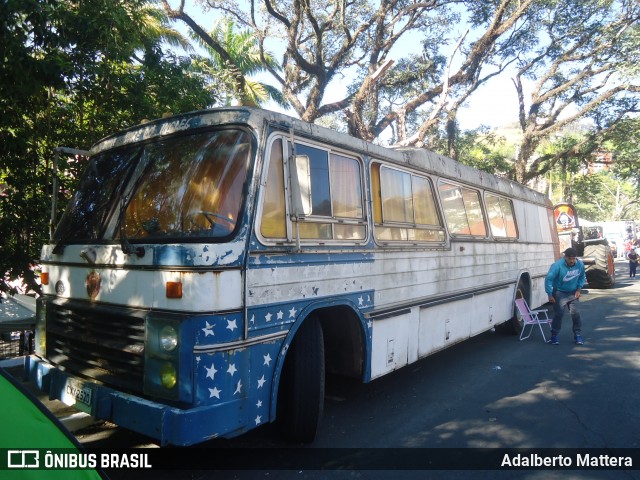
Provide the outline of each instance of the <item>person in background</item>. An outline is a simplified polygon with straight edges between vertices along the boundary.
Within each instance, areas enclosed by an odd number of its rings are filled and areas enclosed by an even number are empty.
[[[574,342],[579,345],[584,345],[584,340],[581,333],[582,323],[581,317],[578,307],[578,303],[582,288],[586,282],[586,277],[584,263],[577,258],[577,251],[573,248],[567,248],[564,253],[564,257],[552,264],[545,279],[545,289],[548,296],[549,302],[553,304],[554,314],[551,326],[551,338],[548,342],[553,345],[559,345],[558,334],[560,332],[565,308],[568,308],[573,324]]]
[[[637,252],[637,250],[635,247],[627,254],[627,258],[629,262],[629,277],[631,278],[635,278],[638,261],[640,257]]]

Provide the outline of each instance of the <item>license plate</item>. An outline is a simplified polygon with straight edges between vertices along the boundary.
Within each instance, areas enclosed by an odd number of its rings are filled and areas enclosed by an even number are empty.
[[[92,390],[87,386],[81,382],[71,379],[67,379],[65,382],[63,391],[61,401],[66,404],[87,412],[90,410],[92,397]]]

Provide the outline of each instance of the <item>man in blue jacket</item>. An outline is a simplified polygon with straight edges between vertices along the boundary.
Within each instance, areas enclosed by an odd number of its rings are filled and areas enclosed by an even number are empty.
[[[549,299],[554,308],[554,316],[552,321],[551,338],[549,342],[553,345],[559,345],[558,334],[561,328],[565,307],[568,308],[573,324],[574,342],[579,345],[585,344],[581,332],[582,322],[578,307],[578,301],[581,294],[581,289],[586,282],[584,262],[576,258],[578,254],[574,248],[568,248],[564,253],[564,257],[552,264],[545,279],[545,289]]]

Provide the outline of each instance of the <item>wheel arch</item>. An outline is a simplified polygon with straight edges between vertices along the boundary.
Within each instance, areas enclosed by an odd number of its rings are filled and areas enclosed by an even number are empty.
[[[513,295],[513,302],[522,295],[525,299],[528,304],[532,303],[531,302],[532,288],[532,279],[529,271],[525,270],[520,271],[516,280]],[[520,287],[521,285],[522,292],[520,292]]]
[[[283,370],[289,348],[295,339],[297,333],[304,322],[309,321],[318,321],[323,331],[325,350],[325,371],[363,379],[370,370],[370,358],[371,336],[367,329],[367,322],[355,304],[347,300],[342,301],[321,301],[310,304],[299,312],[295,322],[285,337],[277,357],[272,385],[270,408],[270,422],[276,419],[278,395]]]

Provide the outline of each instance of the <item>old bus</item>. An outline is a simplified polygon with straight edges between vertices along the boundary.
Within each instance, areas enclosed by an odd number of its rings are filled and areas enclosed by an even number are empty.
[[[496,326],[519,333],[520,320],[514,312],[514,297],[524,297],[533,306],[545,303],[544,276],[559,252],[552,207],[543,194],[422,149],[391,150],[277,113],[247,108],[224,108],[186,114],[143,124],[106,138],[93,146],[86,171],[55,231],[52,242],[41,251],[43,292],[37,313],[36,354],[26,360],[30,379],[52,396],[94,416],[158,439],[161,444],[188,445],[216,437],[232,437],[274,420],[288,439],[306,442],[314,440],[323,409],[325,372],[368,382]]]

